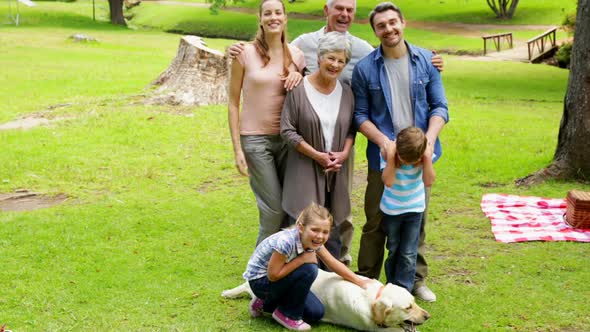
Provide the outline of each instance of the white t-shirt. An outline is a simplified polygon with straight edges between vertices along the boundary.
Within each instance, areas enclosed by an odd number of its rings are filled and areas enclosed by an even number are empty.
[[[332,149],[332,145],[336,123],[339,111],[342,94],[342,87],[339,81],[336,81],[336,86],[330,94],[324,94],[318,91],[309,81],[307,75],[304,79],[304,87],[309,101],[320,120],[325,143],[325,151],[329,153]]]
[[[398,59],[390,58],[385,58],[384,62],[390,85],[392,100],[392,106],[391,104],[393,127],[396,134],[406,128],[414,125],[414,114],[413,114],[410,94],[409,63],[409,56],[407,54]]]

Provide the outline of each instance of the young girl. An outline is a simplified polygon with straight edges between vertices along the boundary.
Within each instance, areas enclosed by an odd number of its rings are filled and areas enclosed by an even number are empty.
[[[364,280],[358,277],[343,264],[331,255],[323,246],[329,236],[333,220],[327,209],[313,202],[302,211],[294,226],[274,234],[264,240],[257,246],[248,263],[247,268],[243,276],[248,282],[256,297],[250,302],[249,310],[252,317],[259,317],[264,312],[272,313],[273,319],[288,329],[303,331],[311,329],[309,323],[317,322],[323,317],[324,311],[323,306],[319,299],[309,290],[318,273],[318,257],[331,269],[345,279],[364,288],[370,280]]]
[[[249,177],[251,187],[257,202],[259,213],[259,232],[256,244],[260,243],[266,237],[279,231],[285,216],[281,205],[282,187],[287,149],[279,134],[281,113],[286,93],[299,83],[302,78],[301,73],[305,66],[304,54],[298,49],[288,45],[286,34],[287,19],[283,2],[279,0],[262,0],[260,4],[258,27],[255,40],[245,45],[244,51],[232,62],[229,89],[228,117],[236,167],[240,174]],[[243,98],[242,109],[240,114],[240,98],[241,94]]]
[[[385,160],[381,155],[382,178],[385,186],[380,205],[380,209],[384,214],[381,225],[387,237],[386,246],[389,252],[385,265],[387,282],[406,288],[410,293],[413,289],[421,221],[425,206],[425,196],[424,187],[430,187],[436,178],[432,163],[432,145],[428,145],[427,138],[421,129],[414,127],[409,127],[400,131],[396,140],[385,147]]]

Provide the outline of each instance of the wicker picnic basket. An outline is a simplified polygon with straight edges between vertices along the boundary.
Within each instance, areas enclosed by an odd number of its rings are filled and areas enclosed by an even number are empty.
[[[568,192],[566,200],[567,204],[565,219],[568,224],[575,228],[586,229],[590,229],[590,192],[585,192],[577,190],[572,190]]]

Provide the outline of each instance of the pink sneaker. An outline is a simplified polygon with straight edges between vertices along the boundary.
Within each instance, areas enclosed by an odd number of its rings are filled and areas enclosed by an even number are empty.
[[[251,301],[249,305],[249,311],[252,318],[256,318],[262,316],[263,314],[263,300],[259,298],[255,297],[251,300]]]
[[[292,330],[303,331],[307,331],[311,330],[311,326],[303,321],[304,320],[296,320],[289,318],[283,314],[277,309],[275,309],[272,315],[273,319],[286,328]]]

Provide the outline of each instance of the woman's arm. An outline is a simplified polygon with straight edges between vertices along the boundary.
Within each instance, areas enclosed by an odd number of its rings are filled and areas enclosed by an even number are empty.
[[[288,91],[290,91],[296,87],[302,80],[303,76],[300,72],[296,71],[291,71],[285,76],[281,77],[281,80],[284,81],[284,88]]]
[[[289,69],[289,73],[281,78],[284,82],[284,88],[288,91],[290,91],[296,87],[301,81],[303,77],[305,66],[305,58],[303,52],[293,45],[289,45],[290,50],[293,64],[296,68],[296,70]]]
[[[341,262],[332,256],[328,250],[322,247],[316,252],[319,257],[327,266],[329,268],[344,279],[357,285],[362,288],[366,288],[366,285],[372,280],[368,279],[363,279],[358,276],[354,273],[345,265]]]
[[[244,154],[241,147],[239,131],[239,107],[241,91],[243,82],[244,69],[238,60],[232,60],[231,73],[229,88],[228,119],[232,143],[234,151],[235,165],[239,172],[244,176],[248,176],[247,166]]]
[[[283,278],[288,275],[300,266],[306,263],[310,263],[317,264],[317,258],[315,252],[305,252],[287,263],[287,258],[285,255],[281,254],[275,250],[272,255],[269,261],[267,275],[269,280],[274,282],[279,280]]]

